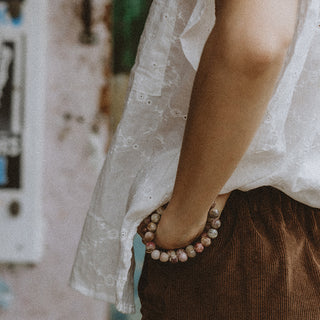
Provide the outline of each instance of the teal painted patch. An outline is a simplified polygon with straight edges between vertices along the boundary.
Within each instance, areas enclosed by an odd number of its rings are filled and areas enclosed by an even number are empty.
[[[0,278],[0,308],[7,309],[11,303],[13,299],[13,296],[8,285],[2,280]]]
[[[0,186],[6,185],[8,183],[7,168],[7,158],[2,156],[0,156]]]
[[[144,259],[145,251],[145,247],[143,244],[139,235],[135,235],[137,236],[134,239],[134,248],[136,264],[136,267],[134,275],[135,297],[135,303],[137,311],[135,314],[130,315],[126,315],[118,312],[112,304],[111,308],[111,320],[139,320],[141,319],[140,308],[141,306],[137,290],[138,283],[141,273]]]

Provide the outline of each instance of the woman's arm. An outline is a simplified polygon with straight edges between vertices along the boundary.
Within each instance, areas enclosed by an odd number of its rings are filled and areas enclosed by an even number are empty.
[[[228,196],[216,197],[235,169],[248,147],[260,123],[272,94],[288,48],[294,33],[298,0],[222,0],[217,2],[217,23],[206,44],[195,79],[173,194],[172,198],[159,224],[156,236],[156,243],[163,248],[172,248],[181,247],[189,243],[203,231],[210,205],[216,199],[218,208],[222,209]]]

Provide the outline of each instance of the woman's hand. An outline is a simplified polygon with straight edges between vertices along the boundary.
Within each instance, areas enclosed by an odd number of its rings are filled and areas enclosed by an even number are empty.
[[[204,229],[206,224],[207,218],[207,212],[200,214],[199,212],[199,219],[194,222],[183,219],[183,213],[178,213],[171,210],[169,205],[162,215],[157,229],[156,234],[155,242],[158,247],[165,249],[172,249],[184,247],[193,242],[193,240],[200,236]],[[218,196],[216,200],[216,207],[221,213],[230,194],[230,193]],[[138,226],[138,232],[142,238],[145,231],[146,225],[144,221]]]
[[[198,223],[189,223],[189,221],[185,221],[184,219],[178,218],[175,212],[171,212],[170,209],[166,209],[162,215],[161,219],[158,225],[156,232],[155,242],[158,247],[165,249],[174,249],[178,248],[185,247],[189,244],[201,234],[205,228],[207,217],[203,214],[198,216],[206,217],[204,219],[199,217]]]

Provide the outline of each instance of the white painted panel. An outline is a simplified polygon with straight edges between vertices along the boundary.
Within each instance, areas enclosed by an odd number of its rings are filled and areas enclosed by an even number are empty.
[[[22,19],[13,21],[5,12],[6,8],[5,2],[0,2],[0,89],[6,86],[7,90],[11,92],[11,100],[1,99],[0,117],[0,262],[36,262],[40,260],[42,251],[42,236],[41,191],[43,131],[43,121],[45,94],[46,7],[46,0],[24,0],[22,7]],[[12,70],[5,62],[6,59],[10,61]],[[8,90],[8,80],[12,85],[11,90]],[[11,70],[11,77],[6,76]]]

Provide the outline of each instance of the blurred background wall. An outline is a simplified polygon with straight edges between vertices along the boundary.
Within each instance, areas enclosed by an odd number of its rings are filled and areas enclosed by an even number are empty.
[[[68,287],[68,280],[80,235],[95,183],[104,160],[108,145],[121,116],[128,83],[129,72],[134,62],[139,38],[152,0],[47,0],[46,20],[46,57],[45,70],[35,61],[33,67],[45,73],[45,98],[43,104],[43,137],[34,136],[34,144],[43,141],[43,155],[39,155],[42,159],[43,169],[39,168],[36,174],[42,176],[42,207],[41,214],[43,218],[43,254],[39,262],[14,263],[9,261],[0,263],[0,318],[4,320],[111,320],[140,319],[139,311],[134,315],[129,316],[118,313],[113,306],[84,296]],[[1,24],[4,18],[1,9],[8,3],[21,5],[21,18],[9,21],[13,25],[24,25],[24,8],[27,4],[37,6],[38,0],[0,0],[0,39],[4,32]],[[144,252],[140,239],[135,239],[135,247],[137,256],[136,285],[140,274]],[[139,310],[139,302],[136,294],[136,302]],[[45,30],[35,30],[40,34]]]
[[[14,298],[0,309],[0,319],[5,320],[72,320],[76,319],[83,320],[107,319],[107,304],[82,296],[68,287],[68,280],[74,256],[91,195],[102,161],[109,136],[107,103],[108,74],[110,59],[110,30],[108,30],[108,17],[109,3],[105,0],[93,0],[92,27],[98,41],[91,45],[80,44],[79,37],[85,28],[81,20],[81,1],[65,0],[48,1],[47,20],[48,24],[47,39],[46,90],[44,132],[43,209],[44,225],[44,247],[42,260],[36,264],[0,264],[0,275],[2,290],[8,289]]]

